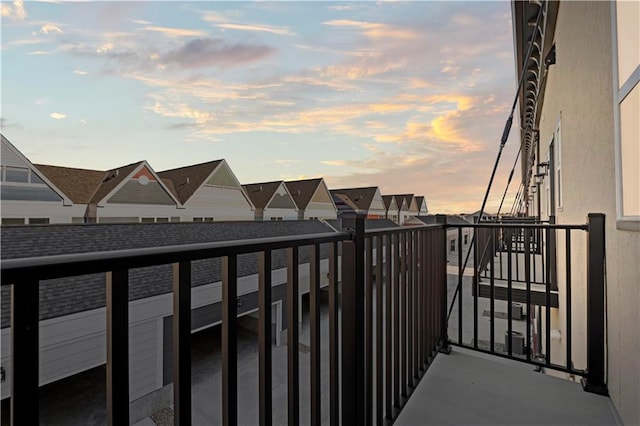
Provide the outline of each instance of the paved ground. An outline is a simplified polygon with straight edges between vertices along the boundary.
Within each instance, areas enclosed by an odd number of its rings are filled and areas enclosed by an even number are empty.
[[[509,360],[489,356],[457,348],[449,355],[438,355],[394,424],[400,426],[433,425],[613,425],[620,424],[611,408],[610,398],[584,392],[579,384],[534,372],[532,366]]]

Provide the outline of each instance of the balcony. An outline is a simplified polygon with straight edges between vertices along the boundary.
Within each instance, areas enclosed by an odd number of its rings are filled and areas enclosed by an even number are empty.
[[[134,268],[170,264],[173,269],[172,375],[174,424],[187,425],[204,421],[199,408],[209,400],[192,380],[191,264],[199,259],[221,258],[222,265],[220,416],[205,421],[230,425],[246,423],[248,414],[258,424],[300,423],[361,424],[519,423],[612,423],[616,421],[608,407],[608,398],[583,391],[606,394],[604,326],[603,219],[594,214],[586,225],[500,224],[473,224],[477,247],[501,245],[498,236],[517,226],[531,232],[581,233],[589,249],[581,257],[588,262],[586,325],[587,339],[585,347],[574,347],[568,335],[561,360],[552,357],[551,296],[541,302],[531,299],[531,279],[524,278],[526,320],[521,351],[516,350],[513,339],[503,339],[519,329],[513,318],[512,290],[507,292],[505,301],[495,298],[495,276],[489,278],[489,299],[477,291],[479,268],[469,278],[459,266],[457,275],[447,275],[447,230],[458,228],[443,223],[433,226],[364,231],[364,217],[344,217],[341,232],[274,238],[6,260],[2,264],[2,286],[11,285],[12,341],[11,374],[11,424],[39,424],[39,410],[33,409],[39,390],[38,289],[44,279],[105,272],[107,339],[107,353],[105,393],[107,423],[117,425],[130,423],[129,342],[129,271]],[[245,368],[238,356],[238,257],[248,253],[257,253],[258,267],[257,388],[249,410],[239,373]],[[272,255],[283,250],[286,254],[287,347],[274,349],[272,329]],[[308,323],[298,323],[300,251],[307,253],[310,275]],[[329,267],[326,305],[321,302],[320,258],[326,257]],[[532,372],[532,368],[584,378],[580,384]],[[569,284],[564,306],[570,335],[572,315]],[[523,247],[525,266],[537,248],[528,242]],[[538,326],[533,320],[536,305],[547,319]],[[586,366],[573,365],[575,354],[585,354]],[[496,250],[492,249],[489,262],[495,262]],[[541,294],[549,295],[552,287],[547,285]],[[301,355],[301,342],[309,349]],[[513,281],[507,278],[508,291]]]

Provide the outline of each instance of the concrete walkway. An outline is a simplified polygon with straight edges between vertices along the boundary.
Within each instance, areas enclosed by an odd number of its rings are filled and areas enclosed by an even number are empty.
[[[617,425],[617,419],[611,408],[610,398],[584,392],[580,384],[534,372],[532,366],[461,349],[455,348],[450,355],[439,354],[413,393],[395,424],[399,426],[434,425],[601,425]]]

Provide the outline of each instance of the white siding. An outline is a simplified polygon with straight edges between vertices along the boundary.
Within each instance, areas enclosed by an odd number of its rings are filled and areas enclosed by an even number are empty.
[[[188,221],[195,217],[214,217],[214,220],[254,220],[254,212],[240,189],[208,186],[203,186],[191,197],[185,205],[185,209],[181,211],[180,215]]]

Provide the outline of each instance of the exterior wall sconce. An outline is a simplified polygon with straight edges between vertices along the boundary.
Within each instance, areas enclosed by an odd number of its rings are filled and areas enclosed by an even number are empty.
[[[535,194],[537,191],[537,186],[532,186],[531,189],[532,194]]]
[[[543,176],[547,175],[549,167],[549,162],[542,162],[537,165],[537,168],[538,172],[536,176]]]

